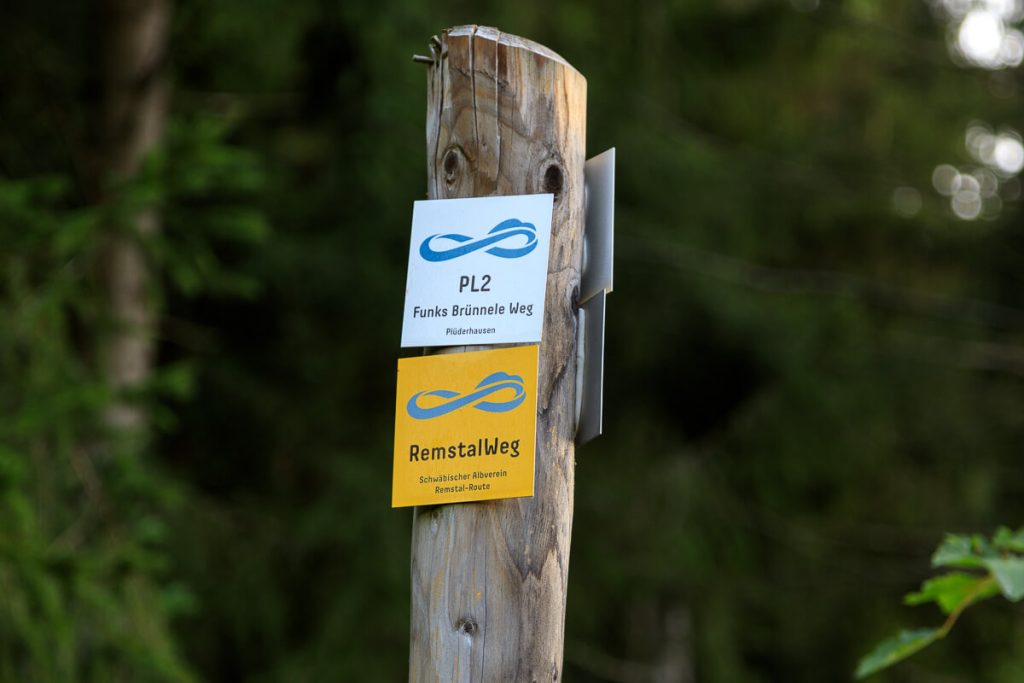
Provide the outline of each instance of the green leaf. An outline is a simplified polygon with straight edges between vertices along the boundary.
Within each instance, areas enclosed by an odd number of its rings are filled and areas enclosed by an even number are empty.
[[[991,572],[995,578],[1004,597],[1013,602],[1020,601],[1024,596],[1024,558],[1009,557],[1005,558],[987,559],[984,564]]]
[[[1001,527],[997,531],[993,539],[993,546],[998,550],[1006,552],[1024,553],[1024,527],[1015,532],[1006,527]]]
[[[890,666],[916,653],[940,638],[941,638],[941,629],[921,629],[912,631],[906,630],[902,631],[895,637],[881,643],[870,653],[860,660],[854,676],[858,679],[862,679]]]
[[[952,535],[947,535],[932,557],[932,567],[939,567],[945,566],[966,568],[983,567],[982,555],[991,554],[983,538],[976,536]]]
[[[979,585],[986,581],[988,577],[960,572],[952,572],[929,580],[923,583],[920,592],[908,594],[904,599],[904,603],[908,605],[918,605],[930,602],[935,602],[945,614],[949,614],[968,598],[970,603],[991,597],[998,593],[998,587],[994,585],[979,590]]]

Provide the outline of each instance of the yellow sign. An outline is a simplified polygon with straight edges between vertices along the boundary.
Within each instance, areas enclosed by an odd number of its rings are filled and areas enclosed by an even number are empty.
[[[538,345],[399,359],[398,369],[392,506],[396,507],[533,496],[538,362]]]

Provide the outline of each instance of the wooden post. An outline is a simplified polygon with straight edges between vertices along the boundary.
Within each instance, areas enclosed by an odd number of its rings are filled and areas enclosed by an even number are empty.
[[[542,193],[555,194],[538,388],[535,496],[528,498],[416,508],[413,528],[410,682],[508,683],[561,681],[567,581],[573,502],[577,317],[576,309],[583,245],[586,80],[562,58],[539,44],[486,27],[466,26],[448,30],[431,45],[434,56],[428,79],[427,146],[429,197],[435,199]]]

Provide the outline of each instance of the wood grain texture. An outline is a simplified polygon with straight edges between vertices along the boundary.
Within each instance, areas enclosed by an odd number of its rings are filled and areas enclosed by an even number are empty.
[[[493,28],[470,26],[444,32],[428,74],[427,147],[429,198],[455,198],[554,192],[555,199],[539,374],[535,496],[529,498],[416,508],[413,523],[410,682],[533,682],[561,680],[567,580],[573,505],[577,308],[583,238],[586,80],[552,50]],[[441,352],[462,351],[468,347],[455,347]]]

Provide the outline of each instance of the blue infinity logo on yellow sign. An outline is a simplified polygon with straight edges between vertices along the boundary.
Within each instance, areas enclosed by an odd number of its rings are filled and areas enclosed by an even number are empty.
[[[487,253],[499,257],[509,259],[522,257],[533,251],[537,244],[536,229],[533,224],[510,218],[500,223],[490,230],[487,235],[475,240],[469,236],[457,233],[432,235],[423,241],[420,247],[420,254],[426,261],[437,262],[451,260],[482,249]],[[501,242],[514,239],[525,236],[526,242],[518,247],[496,246]],[[455,246],[449,246],[453,241]],[[443,241],[448,240],[447,246]]]
[[[525,398],[525,392],[523,380],[520,376],[512,375],[502,372],[496,372],[483,379],[472,392],[462,395],[454,391],[442,389],[419,392],[412,396],[407,403],[407,412],[412,418],[421,420],[434,418],[450,413],[466,406],[471,406],[476,409],[488,412],[499,413],[512,410],[521,404]],[[507,389],[513,390],[514,394],[510,399],[500,402],[483,400],[491,395]],[[419,405],[420,397],[439,397],[447,400],[439,404],[424,408]]]

